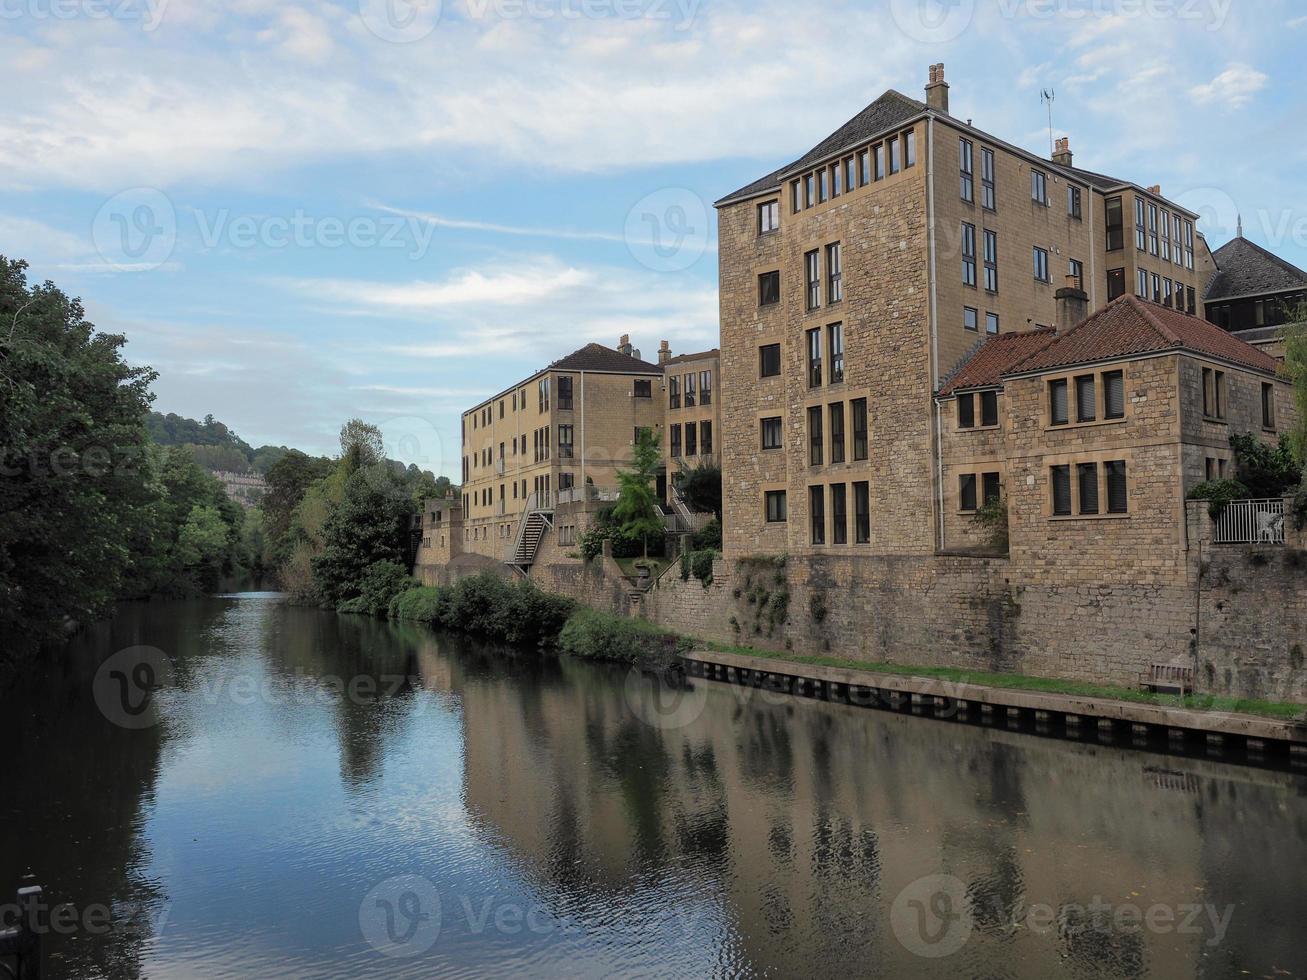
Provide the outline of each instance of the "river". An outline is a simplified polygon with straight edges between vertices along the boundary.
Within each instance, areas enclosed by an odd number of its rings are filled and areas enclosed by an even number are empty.
[[[65,660],[28,679],[0,703],[5,762],[0,821],[0,903],[34,881],[64,921],[46,940],[53,977],[623,976],[1156,977],[1302,976],[1307,970],[1307,776],[935,721],[699,682],[680,692],[630,670],[495,648],[425,630],[291,607],[272,594],[244,594],[192,602],[127,605],[113,621],[76,639]],[[144,678],[132,665],[149,662],[155,682],[140,701],[113,699]]]

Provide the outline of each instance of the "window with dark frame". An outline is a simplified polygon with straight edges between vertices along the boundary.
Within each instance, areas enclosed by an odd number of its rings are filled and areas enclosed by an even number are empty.
[[[974,150],[972,142],[961,138],[960,145],[960,187],[961,199],[969,203],[974,203]]]
[[[808,409],[808,421],[810,456],[810,466],[816,466],[824,465],[823,409],[819,406],[815,406]]]
[[[1106,248],[1109,252],[1118,251],[1124,248],[1124,223],[1122,201],[1120,196],[1106,199],[1105,205],[1106,211]]]
[[[698,440],[698,429],[695,423],[690,422],[685,424],[684,429],[684,452],[687,457],[694,457],[699,455]]]
[[[1050,475],[1052,498],[1052,511],[1055,516],[1070,516],[1072,511],[1071,474],[1069,465],[1051,466]]]
[[[760,419],[761,441],[761,450],[777,450],[782,448],[782,438],[783,426],[781,416]]]
[[[959,429],[970,429],[975,427],[975,403],[974,394],[970,393],[957,395],[957,416]]]
[[[1033,269],[1034,277],[1038,282],[1049,283],[1051,280],[1051,276],[1049,264],[1049,254],[1047,250],[1037,246],[1033,247]]]
[[[1272,430],[1276,429],[1275,412],[1275,394],[1274,385],[1269,383],[1262,383],[1261,387],[1262,427],[1267,430]]]
[[[1104,464],[1108,501],[1108,514],[1123,514],[1128,513],[1127,468],[1126,461],[1111,461]]]
[[[699,372],[700,391],[699,395],[700,399],[700,405],[705,406],[711,405],[713,396],[712,373],[709,369]]]
[[[773,490],[764,492],[766,523],[787,523],[786,490]]]
[[[1079,514],[1084,515],[1095,515],[1099,513],[1098,467],[1096,463],[1082,463],[1077,465],[1077,471],[1079,491]]]
[[[822,380],[821,328],[814,328],[807,331],[807,365],[808,383],[810,388],[821,387]]]
[[[713,441],[712,422],[709,420],[702,420],[699,425],[700,433],[700,451],[702,455],[711,455],[713,452]]]
[[[909,130],[904,132],[903,136],[904,146],[904,169],[914,167],[916,163],[916,134],[915,130]]]
[[[852,457],[854,461],[864,461],[868,459],[868,422],[867,399],[862,398],[851,401],[852,427],[853,444],[852,451]]]
[[[759,369],[760,377],[775,377],[781,374],[781,344],[769,344],[759,347]]]
[[[1077,422],[1084,423],[1096,421],[1097,416],[1096,395],[1096,381],[1093,375],[1077,376],[1075,380],[1076,392]]]
[[[1000,324],[999,315],[991,312],[987,312],[986,317],[986,333],[990,335],[997,335],[1000,331]]]
[[[1137,250],[1145,253],[1147,246],[1146,213],[1146,206],[1143,199],[1135,197],[1135,237]]]
[[[992,472],[982,474],[982,501],[986,506],[1000,502],[1002,497],[1000,473]]]
[[[682,442],[681,438],[682,430],[681,424],[677,423],[671,425],[669,429],[670,437],[669,443],[670,447],[670,456],[673,458],[679,458],[682,454]]]
[[[634,397],[645,399],[652,397],[651,381],[647,379],[635,380],[634,385]]]
[[[695,407],[697,402],[696,387],[696,376],[693,371],[683,376],[683,388],[684,404],[686,408]]]
[[[1066,380],[1062,379],[1049,382],[1050,421],[1053,426],[1069,424],[1068,393],[1068,384]]]
[[[834,464],[843,463],[845,459],[845,432],[844,405],[841,401],[829,405],[830,427],[830,462]]]
[[[820,256],[818,250],[813,250],[805,254],[806,301],[808,310],[814,310],[820,307],[821,299]]]
[[[827,280],[827,305],[839,302],[843,299],[841,246],[839,242],[827,245],[826,250]]]
[[[993,427],[998,425],[998,391],[986,391],[979,394],[981,413],[981,427]]]
[[[1047,184],[1047,176],[1043,171],[1036,169],[1031,169],[1031,190],[1032,200],[1044,206],[1048,206]]]
[[[829,384],[838,384],[844,382],[844,359],[843,330],[842,323],[829,324],[827,331],[827,353],[830,361],[829,370]]]
[[[779,303],[780,299],[780,288],[781,284],[779,271],[772,271],[759,275],[759,306],[767,306]]]
[[[959,510],[965,512],[975,512],[978,508],[977,478],[975,474],[962,474],[959,478]]]
[[[981,177],[982,195],[982,207],[986,210],[992,212],[996,211],[995,158],[994,151],[987,148],[982,148],[982,173]]]
[[[1125,400],[1123,371],[1105,372],[1102,377],[1104,393],[1104,419],[1113,420],[1125,418]]]
[[[669,408],[678,410],[681,406],[680,381],[678,376],[668,376],[667,380],[669,403]]]
[[[868,544],[870,540],[869,489],[869,482],[854,482],[855,544]]]
[[[997,264],[998,260],[997,237],[997,232],[990,230],[984,230],[983,235],[984,281],[986,291],[993,293],[998,291],[998,275]]]
[[[975,287],[977,283],[976,262],[976,237],[974,224],[963,222],[961,228],[962,278],[963,285]]]
[[[1068,215],[1077,220],[1082,220],[1082,193],[1081,188],[1072,185],[1068,185]]]
[[[830,486],[831,498],[832,542],[836,545],[848,544],[847,518],[846,485],[841,483]]]
[[[773,200],[759,205],[759,234],[768,234],[779,230],[779,201]]]
[[[560,424],[558,427],[558,454],[559,458],[573,458],[574,433],[574,426],[570,424]]]
[[[978,332],[979,328],[978,318],[980,313],[974,308],[968,307],[964,307],[963,325],[965,330],[974,332]]]
[[[1126,274],[1124,268],[1108,270],[1107,284],[1108,292],[1108,301],[1110,302],[1125,294],[1126,288]]]
[[[825,495],[823,486],[811,486],[809,492],[811,543],[815,545],[824,545],[826,540],[825,529]]]

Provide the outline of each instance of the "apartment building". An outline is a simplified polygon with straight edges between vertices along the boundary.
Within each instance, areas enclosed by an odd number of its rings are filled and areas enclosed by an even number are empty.
[[[673,356],[667,341],[663,341],[659,354],[659,363],[664,372],[664,396],[665,414],[662,447],[667,477],[665,500],[672,503],[676,474],[703,465],[720,465],[720,401],[718,386],[720,355],[719,349]]]
[[[588,493],[615,492],[618,469],[630,461],[630,449],[640,428],[660,430],[663,424],[663,367],[643,361],[624,335],[616,350],[592,342],[462,414],[462,492],[458,552],[507,561],[515,543],[519,524],[529,512],[552,512],[558,505]]]
[[[1047,160],[951,116],[943,65],[933,65],[924,103],[890,90],[796,161],[718,201],[720,249],[722,436],[728,558],[751,553],[921,555],[946,547],[941,421],[933,395],[985,338],[1044,329],[1057,324],[1057,292],[1070,274],[1084,290],[1091,310],[1129,293],[1173,310],[1197,311],[1208,261],[1195,214],[1166,199],[1160,190],[1075,167],[1068,140]]]
[[[1307,273],[1244,237],[1241,220],[1236,237],[1217,250],[1213,256],[1215,268],[1207,289],[1205,299],[1206,319],[1280,360],[1285,358],[1284,327],[1307,319]]]

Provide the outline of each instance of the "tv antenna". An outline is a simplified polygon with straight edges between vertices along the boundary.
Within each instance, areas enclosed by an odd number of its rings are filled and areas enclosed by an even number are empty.
[[[1055,99],[1055,91],[1051,89],[1045,89],[1041,91],[1041,104],[1046,103],[1048,107],[1050,146],[1050,156],[1056,152],[1054,135],[1053,118],[1053,110]]]

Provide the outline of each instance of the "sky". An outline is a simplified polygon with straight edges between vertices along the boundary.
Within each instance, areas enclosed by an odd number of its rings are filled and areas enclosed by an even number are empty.
[[[1150,186],[1197,211],[1213,248],[1230,239],[1242,214],[1245,236],[1307,267],[1304,115],[1307,6],[1296,0],[804,0],[25,0],[0,0],[0,254],[30,261],[29,275],[79,295],[100,330],[126,335],[128,360],[157,369],[156,410],[223,420],[246,440],[333,454],[340,424],[354,416],[381,426],[389,455],[458,479],[460,412],[590,341],[615,346],[623,333],[651,360],[664,338],[677,353],[717,346],[716,199],[798,157],[890,87],[921,99],[930,63],[945,62],[953,114],[1032,152],[1049,152],[1048,112],[1040,91],[1054,92],[1054,135],[1070,137],[1077,164]]]

